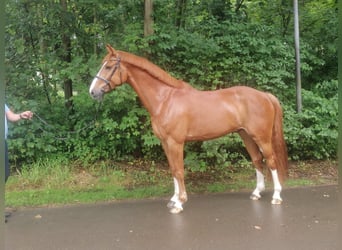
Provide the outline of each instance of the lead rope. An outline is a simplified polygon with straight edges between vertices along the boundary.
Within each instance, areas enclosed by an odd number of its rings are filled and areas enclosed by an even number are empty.
[[[72,135],[77,134],[94,126],[96,122],[98,117],[97,118],[101,105],[102,107],[102,102],[100,102],[98,106],[96,108],[94,119],[87,124],[81,128],[77,130],[69,131],[64,131],[60,130],[58,131],[55,129],[56,130],[54,134],[61,133],[65,134],[67,135],[62,137],[61,135],[60,137],[56,136],[52,137],[57,140],[65,140],[70,139],[69,135]],[[54,126],[48,123],[48,122],[35,112],[33,114],[38,120],[41,123],[46,127],[54,128]],[[49,131],[42,126],[39,126],[39,129],[47,133],[51,133],[51,131]]]

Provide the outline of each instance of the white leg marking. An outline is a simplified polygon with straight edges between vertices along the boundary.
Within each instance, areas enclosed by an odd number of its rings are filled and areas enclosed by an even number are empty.
[[[263,173],[257,169],[256,170],[257,184],[255,189],[250,197],[253,200],[259,200],[261,197],[260,193],[265,190],[265,186],[264,177]]]
[[[174,194],[169,203],[168,204],[169,209],[170,207],[170,212],[174,214],[176,214],[182,211],[183,211],[182,203],[179,198],[179,186],[178,182],[176,178],[173,178],[174,182]]]
[[[174,194],[172,198],[171,197],[171,201],[175,202],[179,202],[179,187],[178,182],[176,178],[173,178],[174,184]]]
[[[272,202],[270,203],[278,205],[282,203],[282,199],[280,195],[282,188],[278,177],[277,170],[271,170],[274,186],[274,193],[272,198]]]

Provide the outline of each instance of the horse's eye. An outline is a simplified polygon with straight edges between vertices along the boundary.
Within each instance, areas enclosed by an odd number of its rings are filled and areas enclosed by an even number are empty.
[[[107,70],[110,70],[111,68],[111,66],[105,66],[106,71]]]

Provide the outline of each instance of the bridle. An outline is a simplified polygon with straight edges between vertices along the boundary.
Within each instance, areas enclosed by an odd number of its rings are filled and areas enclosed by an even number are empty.
[[[114,59],[110,59],[109,61],[116,61],[116,62],[112,70],[112,74],[111,72],[109,79],[106,79],[98,75],[97,75],[94,77],[100,80],[104,81],[111,91],[113,89],[110,83],[111,82],[111,78],[112,78],[116,71],[117,70],[119,69],[120,77],[120,83],[122,83],[121,73],[120,66],[121,59],[122,58],[118,57]]]

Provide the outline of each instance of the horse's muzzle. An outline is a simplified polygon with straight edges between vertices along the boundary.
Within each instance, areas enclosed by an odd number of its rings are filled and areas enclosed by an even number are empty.
[[[102,89],[98,90],[93,89],[93,90],[90,91],[90,94],[93,99],[101,101],[102,100],[104,95],[104,91]]]

